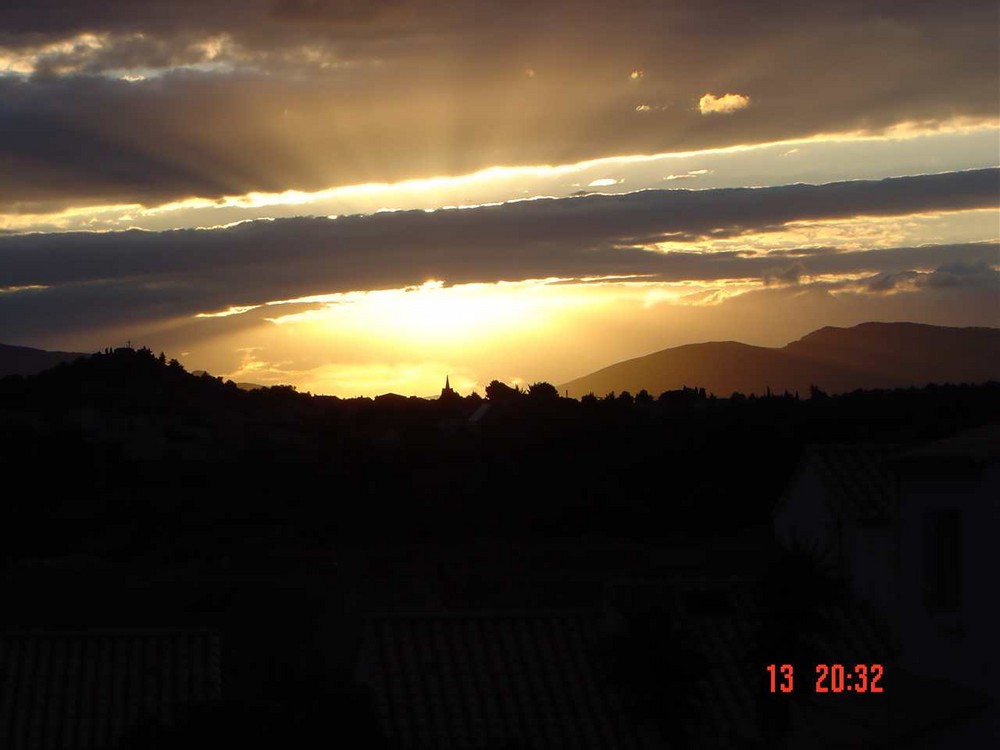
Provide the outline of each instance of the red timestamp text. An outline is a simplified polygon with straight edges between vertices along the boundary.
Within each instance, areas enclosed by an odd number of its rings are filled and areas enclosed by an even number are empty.
[[[881,683],[884,673],[883,664],[856,664],[852,665],[836,664],[816,664],[813,686],[816,693],[884,693]],[[790,664],[769,664],[767,668],[770,692],[792,693],[795,688],[794,666]]]

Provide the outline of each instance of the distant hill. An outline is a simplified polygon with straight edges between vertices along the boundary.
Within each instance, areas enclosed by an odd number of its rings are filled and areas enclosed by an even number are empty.
[[[11,375],[31,375],[51,368],[63,362],[68,362],[90,355],[76,352],[48,351],[33,348],[0,344],[0,377]]]
[[[1000,328],[954,328],[911,323],[870,323],[846,328],[824,327],[780,348],[759,347],[731,341],[693,344],[672,348],[610,366],[559,386],[559,390],[577,398],[591,392],[599,396],[612,392],[647,390],[654,395],[686,386],[701,387],[721,397],[736,392],[763,394],[769,387],[775,394],[786,390],[807,395],[812,384],[831,394],[863,389],[921,386],[931,383],[978,383],[1000,379]]]

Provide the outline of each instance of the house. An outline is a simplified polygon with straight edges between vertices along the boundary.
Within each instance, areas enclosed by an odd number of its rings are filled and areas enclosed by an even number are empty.
[[[824,446],[807,449],[792,483],[773,511],[774,534],[783,544],[807,546],[849,584],[855,598],[873,603],[890,628],[899,652],[898,666],[914,675],[972,689],[1000,705],[1000,613],[996,575],[1000,562],[1000,424],[992,424],[945,439],[909,446]],[[981,721],[1000,738],[1000,717],[994,709]]]
[[[901,649],[914,671],[941,676],[988,692],[1000,702],[1000,619],[998,571],[1000,567],[1000,426],[996,424],[911,449],[896,456],[892,464],[897,477],[900,506],[896,527],[898,536],[897,615]]]

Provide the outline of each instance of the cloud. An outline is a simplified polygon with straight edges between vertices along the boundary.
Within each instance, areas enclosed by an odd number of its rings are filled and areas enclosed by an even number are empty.
[[[995,120],[998,107],[996,4],[990,0],[967,0],[958,14],[944,3],[846,0],[838,5],[782,2],[765,12],[734,0],[681,3],[536,2],[306,1],[244,0],[7,0],[0,7],[0,125],[0,211],[29,200],[73,205],[129,204],[291,189],[314,190],[340,185],[472,172],[493,165],[563,164],[615,154],[655,153],[775,141],[821,133],[880,131],[908,122],[934,123],[961,117]],[[705,117],[688,106],[673,106],[656,112],[656,103],[689,102],[720,85],[751,92],[756,104],[735,117]],[[633,82],[650,112],[637,115]],[[734,78],[732,59],[754,61]]]
[[[955,261],[942,265],[932,273],[926,275],[921,282],[927,286],[936,288],[959,287],[979,287],[994,291],[1000,296],[1000,271],[993,267],[989,261],[981,260],[976,262]]]
[[[368,21],[376,17],[387,8],[401,5],[403,0],[273,0],[271,8],[271,17],[282,20],[301,22],[343,23],[350,22],[354,23]]]
[[[703,115],[714,114],[730,114],[750,106],[750,99],[747,95],[727,93],[718,98],[710,93],[706,93],[699,101],[699,110]]]
[[[804,290],[820,290],[839,293],[883,295],[926,291],[947,290],[976,294],[981,298],[991,299],[1000,294],[1000,271],[987,260],[970,258],[951,261],[931,270],[902,270],[884,271],[871,275],[865,275],[862,263],[852,268],[844,266],[838,271],[826,274],[825,278],[807,279],[809,265],[801,262],[779,269],[769,270],[763,277],[766,286],[794,286]],[[935,246],[933,255],[939,261],[951,255],[964,255],[956,246]],[[921,265],[914,254],[910,259],[910,265]],[[992,244],[989,249],[995,256],[998,245]],[[866,253],[882,255],[885,250]],[[931,256],[925,256],[925,261],[932,260]],[[886,257],[871,260],[885,261]],[[822,263],[812,267],[822,267]]]
[[[762,277],[766,285],[779,284],[789,284],[793,285],[798,284],[807,273],[806,266],[802,261],[797,261],[782,267],[766,270]]]
[[[946,286],[950,280],[984,273],[997,258],[995,244],[948,245],[846,252],[810,250],[782,253],[780,265],[768,253],[655,251],[658,241],[693,242],[705,236],[765,230],[793,221],[856,216],[891,216],[996,205],[998,169],[880,180],[756,189],[652,190],[622,195],[593,195],[560,199],[542,199],[464,209],[389,212],[372,215],[249,222],[224,229],[0,236],[0,288],[21,289],[0,295],[0,340],[23,339],[33,332],[78,331],[113,326],[124,320],[135,326],[187,320],[199,313],[219,313],[274,301],[356,290],[403,288],[437,278],[451,284],[535,279],[628,276],[667,282],[772,278],[790,282],[803,276],[896,273],[917,269],[940,269],[932,285]],[[274,313],[264,309],[212,319],[213,325],[239,326],[241,317]]]
[[[885,272],[874,275],[866,280],[865,285],[868,291],[876,293],[892,292],[902,285],[912,283],[913,280],[920,277],[920,273],[915,271],[903,271],[894,273]]]
[[[710,174],[711,170],[703,169],[699,169],[695,170],[690,170],[686,173],[672,174],[666,176],[661,179],[664,181],[671,181],[687,179],[694,179],[705,175]]]

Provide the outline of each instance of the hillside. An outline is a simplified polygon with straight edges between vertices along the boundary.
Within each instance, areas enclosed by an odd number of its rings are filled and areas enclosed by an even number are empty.
[[[661,399],[563,399],[550,389],[490,388],[491,396],[432,400],[394,396],[348,399],[300,394],[287,385],[248,391],[208,375],[197,376],[146,349],[119,348],[27,377],[0,378],[0,449],[13,480],[44,488],[44,492],[14,493],[17,501],[0,505],[0,559],[73,554],[175,558],[179,555],[229,554],[223,550],[366,540],[577,539],[583,534],[626,539],[682,534],[717,534],[768,521],[770,510],[807,444],[880,440],[894,444],[933,440],[996,422],[1000,416],[1000,383],[891,391],[868,391],[818,398],[711,399],[697,391]],[[754,476],[754,502],[743,502],[747,476]],[[738,359],[753,347],[730,345]],[[669,492],[656,480],[669,476]]]
[[[8,375],[31,375],[51,368],[63,362],[68,362],[88,355],[83,353],[73,352],[49,351],[27,347],[0,344],[0,377]]]
[[[864,389],[921,386],[931,383],[983,382],[1000,379],[1000,328],[953,328],[911,323],[865,323],[849,328],[826,327],[779,348],[758,347],[731,341],[693,344],[672,348],[610,366],[559,386],[559,390],[579,399],[584,394],[647,390],[653,395],[687,386],[699,386],[722,397],[735,392],[763,394],[766,390],[808,393],[812,384],[832,394]]]

